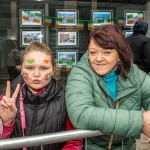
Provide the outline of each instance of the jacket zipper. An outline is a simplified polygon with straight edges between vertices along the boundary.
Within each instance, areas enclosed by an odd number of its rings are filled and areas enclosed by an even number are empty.
[[[37,104],[36,97],[35,99],[34,112],[33,119],[32,120],[32,124],[30,132],[30,135],[34,135],[35,131],[36,120],[37,116],[36,118],[37,114],[37,107],[38,109],[36,102]],[[30,150],[32,150],[32,147],[30,147]]]

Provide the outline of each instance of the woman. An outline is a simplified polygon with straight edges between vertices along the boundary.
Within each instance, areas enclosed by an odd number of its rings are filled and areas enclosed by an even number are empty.
[[[87,138],[87,150],[104,150],[109,149],[118,150],[122,149],[127,150],[136,150],[135,139],[140,137],[141,132],[150,137],[150,125],[147,124],[150,120],[150,112],[148,111],[144,113],[141,112],[141,106],[146,110],[150,110],[150,90],[149,92],[150,78],[143,71],[139,70],[137,66],[132,64],[132,55],[130,47],[120,30],[114,25],[101,25],[94,31],[89,40],[88,46],[88,50],[77,64],[72,70],[68,78],[66,89],[66,101],[68,113],[71,121],[76,128],[99,130],[106,134],[99,137]]]
[[[44,44],[37,43],[33,43],[27,47],[24,51],[22,55],[21,68],[21,76],[20,76],[10,84],[10,82],[7,82],[6,93],[5,90],[2,94],[2,98],[0,102],[0,112],[4,125],[4,131],[2,137],[2,139],[19,137],[26,136],[43,134],[57,132],[67,130],[73,129],[67,118],[66,113],[66,108],[65,104],[64,91],[62,87],[57,80],[53,79],[54,71],[54,61],[52,53],[49,47]],[[64,143],[59,143],[48,145],[44,145],[43,148],[45,150],[82,150],[82,140],[77,140],[75,141],[68,141],[64,147]],[[36,147],[32,147],[28,149],[32,150],[39,150],[41,146]],[[66,119],[67,121],[67,127],[66,124]]]

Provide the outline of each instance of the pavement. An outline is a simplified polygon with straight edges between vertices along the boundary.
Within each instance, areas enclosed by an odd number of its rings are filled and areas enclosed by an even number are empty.
[[[138,140],[136,140],[136,146],[137,146],[136,150],[150,150],[150,144],[146,143],[146,140],[149,138],[143,134],[141,134],[141,138]]]
[[[137,146],[136,150],[150,150],[150,144],[146,143],[146,140],[149,138],[143,134],[141,134],[141,138],[138,140],[136,140],[136,146]],[[143,112],[144,112],[144,109],[140,110]]]

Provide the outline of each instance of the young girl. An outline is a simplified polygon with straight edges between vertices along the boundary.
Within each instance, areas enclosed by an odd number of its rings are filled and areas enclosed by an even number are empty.
[[[26,136],[43,134],[56,132],[73,129],[73,128],[66,116],[66,108],[65,104],[64,91],[58,81],[53,78],[54,72],[54,61],[52,53],[50,49],[44,44],[36,43],[32,43],[25,49],[22,55],[21,68],[21,75],[12,82],[10,87],[10,82],[7,82],[6,93],[5,90],[2,94],[2,98],[0,102],[0,112],[2,120],[3,120],[4,128],[2,139],[19,137]],[[67,141],[65,147],[63,143],[59,143],[48,145],[44,145],[43,148],[45,150],[82,150],[82,140],[77,140],[75,141]],[[29,148],[32,150],[39,150],[41,146]]]

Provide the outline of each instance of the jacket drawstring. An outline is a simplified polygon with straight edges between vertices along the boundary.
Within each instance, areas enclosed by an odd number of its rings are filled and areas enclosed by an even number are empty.
[[[122,138],[122,150],[124,149],[123,144],[124,146],[124,140]]]
[[[113,140],[114,136],[112,133],[110,139],[108,146],[108,150],[111,150]],[[116,111],[119,107],[119,100],[118,103],[116,105]]]

